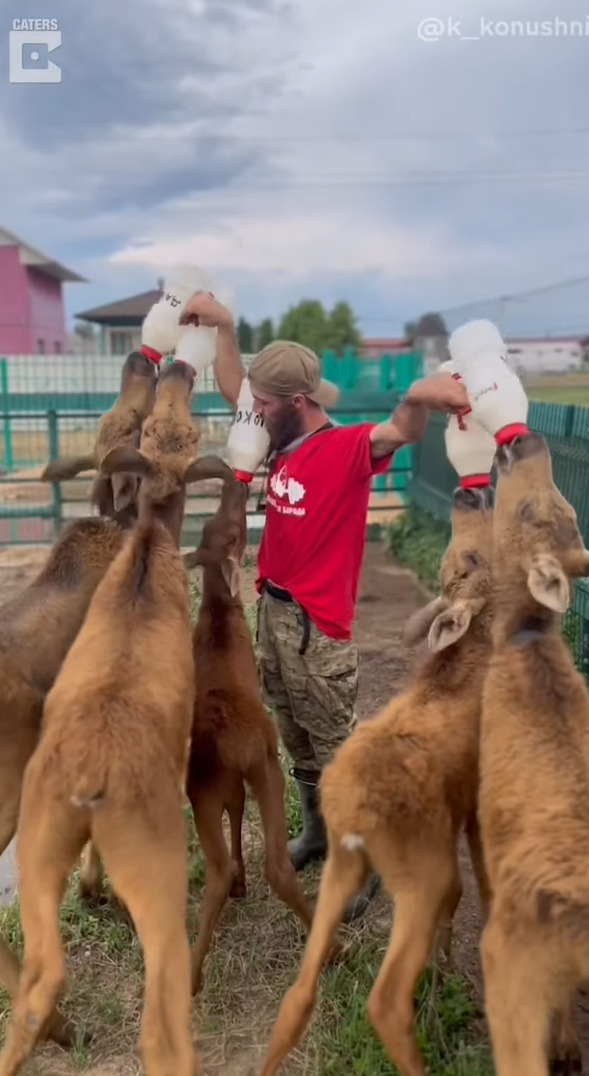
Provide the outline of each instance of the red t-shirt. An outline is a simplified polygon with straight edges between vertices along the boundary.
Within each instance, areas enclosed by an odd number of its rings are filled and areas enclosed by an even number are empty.
[[[289,591],[321,632],[336,639],[350,640],[363,554],[367,512],[372,476],[387,472],[393,453],[376,461],[371,458],[370,434],[374,424],[364,424],[329,428],[312,435],[291,451],[278,454],[272,463],[268,478],[266,520],[259,552],[257,588],[260,593],[265,579]]]

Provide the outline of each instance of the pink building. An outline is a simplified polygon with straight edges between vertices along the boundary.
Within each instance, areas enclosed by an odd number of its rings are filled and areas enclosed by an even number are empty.
[[[66,353],[68,346],[62,288],[63,282],[85,282],[85,279],[22,241],[4,228],[0,228],[0,355]]]

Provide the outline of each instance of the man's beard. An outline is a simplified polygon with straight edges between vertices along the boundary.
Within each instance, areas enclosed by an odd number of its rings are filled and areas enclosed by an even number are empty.
[[[283,404],[279,413],[273,416],[271,424],[266,424],[272,450],[278,452],[286,447],[304,433],[302,416],[293,403],[289,401]]]

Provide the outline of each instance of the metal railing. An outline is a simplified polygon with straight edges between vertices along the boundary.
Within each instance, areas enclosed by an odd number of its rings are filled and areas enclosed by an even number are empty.
[[[112,406],[119,390],[122,356],[17,356],[0,358],[0,545],[52,542],[66,520],[87,512],[91,479],[86,476],[66,483],[49,485],[39,482],[40,471],[47,461],[62,456],[81,456],[91,451],[99,418]],[[339,384],[341,396],[330,417],[340,423],[382,421],[388,417],[401,395],[422,371],[422,355],[418,352],[364,361],[349,349],[340,357],[328,352],[322,356],[323,375]],[[223,455],[233,415],[216,386],[211,368],[199,377],[193,401],[193,414],[200,428],[200,452]],[[368,521],[401,506],[412,466],[412,450],[404,449],[397,453],[389,473],[375,477]],[[189,540],[199,534],[202,523],[215,509],[209,490],[189,490],[184,529]],[[259,534],[263,523],[263,506],[260,502],[264,476],[260,473],[254,481],[249,511],[253,542]],[[242,356],[246,368],[252,356]],[[371,534],[378,533],[378,526],[369,529]]]
[[[103,411],[62,413],[50,409],[43,417],[45,428],[43,433],[47,448],[41,464],[5,473],[0,479],[0,546],[51,543],[59,534],[66,521],[88,513],[92,472],[61,483],[41,483],[39,477],[44,463],[66,455],[81,455],[92,448],[95,427]],[[373,479],[373,494],[368,509],[369,536],[377,536],[384,515],[397,511],[403,506],[405,490],[412,470],[412,449],[403,449],[396,455],[388,472]],[[217,482],[200,484],[188,491],[184,521],[183,544],[193,544],[200,534],[204,521],[217,511]],[[226,408],[212,412],[207,406],[192,412],[200,428],[200,452],[224,456],[233,412]],[[264,492],[266,471],[262,468],[254,478],[248,511],[251,542],[255,542],[260,536],[264,518]],[[378,411],[369,409],[370,400],[357,407],[339,408],[331,417],[341,424],[384,420],[394,403],[389,397]],[[84,429],[60,431],[61,422],[84,420]],[[39,420],[39,412],[19,414],[24,421]]]

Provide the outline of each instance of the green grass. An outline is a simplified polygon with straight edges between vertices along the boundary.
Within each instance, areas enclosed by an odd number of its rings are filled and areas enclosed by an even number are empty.
[[[389,1076],[394,1070],[380,1042],[372,1030],[366,1015],[366,1001],[383,959],[385,947],[367,936],[353,956],[344,965],[325,974],[314,1024],[309,1034],[318,1064],[317,1072],[331,1076]],[[437,996],[432,1018],[427,1016],[430,997],[431,974],[428,970],[422,977],[415,999],[418,1044],[423,1054],[427,1070],[433,1076],[492,1076],[493,1069],[488,1048],[477,1030],[478,1010],[463,980],[457,976],[449,976],[442,984]]]
[[[413,569],[421,580],[434,589],[437,585],[441,559],[448,544],[450,536],[450,524],[440,523],[411,501],[408,507],[401,517],[388,527],[385,538],[387,551],[400,563],[405,564]]]
[[[565,386],[559,386],[557,387],[550,387],[530,388],[527,390],[530,400],[534,401],[558,404],[589,407],[589,386],[585,387]]]

